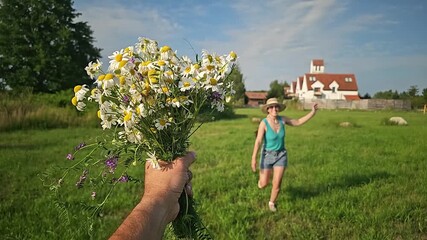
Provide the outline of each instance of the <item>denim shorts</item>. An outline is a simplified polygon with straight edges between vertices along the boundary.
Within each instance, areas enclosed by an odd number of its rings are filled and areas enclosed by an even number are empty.
[[[288,160],[287,153],[286,149],[277,151],[273,151],[262,149],[261,154],[260,169],[271,169],[274,167],[287,167],[288,165]]]

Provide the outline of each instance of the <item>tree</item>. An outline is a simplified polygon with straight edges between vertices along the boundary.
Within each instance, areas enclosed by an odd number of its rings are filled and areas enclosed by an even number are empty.
[[[427,88],[424,88],[422,91],[422,92],[424,99],[425,103],[427,103]]]
[[[284,87],[289,85],[285,82],[283,83],[279,83],[278,80],[274,80],[274,81],[270,83],[270,89],[267,94],[267,98],[273,98],[273,97],[277,98],[281,101],[285,98]]]
[[[371,99],[371,97],[369,93],[365,93],[366,94],[362,96],[358,96],[362,99]]]
[[[410,97],[414,97],[417,96],[418,92],[419,91],[417,86],[410,86],[410,88],[408,90],[408,94]]]
[[[235,65],[235,66],[229,77],[230,80],[233,81],[233,88],[235,91],[235,93],[232,100],[234,102],[232,103],[243,105],[245,102],[245,93],[246,91],[243,78],[243,74],[241,73],[240,68],[238,65]]]
[[[52,92],[70,88],[78,83],[88,83],[92,82],[87,76],[84,69],[88,63],[100,57],[100,49],[93,46],[92,31],[87,23],[74,21],[80,14],[73,9],[71,0],[2,0],[0,4],[0,80],[0,89],[11,88],[16,90],[24,87],[32,88],[34,92]]]
[[[381,92],[381,91],[374,94],[373,98],[376,99],[398,99],[399,97],[399,93],[396,91],[393,92],[392,90],[388,90],[388,91]]]

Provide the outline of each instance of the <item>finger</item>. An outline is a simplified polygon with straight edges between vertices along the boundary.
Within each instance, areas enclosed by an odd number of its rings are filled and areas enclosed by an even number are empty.
[[[188,177],[187,184],[192,180],[193,176],[192,172],[189,170],[187,172]]]
[[[193,195],[192,186],[191,182],[190,182],[186,184],[185,187],[185,191],[187,195],[192,197]]]
[[[196,153],[194,152],[186,152],[188,153],[184,156],[177,159],[179,161],[183,163],[186,168],[190,168],[189,167],[196,159]]]

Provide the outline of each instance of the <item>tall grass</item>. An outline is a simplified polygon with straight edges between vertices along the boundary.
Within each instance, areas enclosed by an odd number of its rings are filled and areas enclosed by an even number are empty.
[[[8,131],[22,129],[45,129],[71,127],[82,126],[95,126],[100,124],[93,112],[83,113],[77,111],[71,104],[70,100],[73,94],[65,91],[54,94],[48,94],[38,95],[23,91],[25,92],[14,93],[0,92],[0,131]],[[91,104],[89,107],[93,107]]]
[[[257,175],[250,171],[250,159],[257,125],[251,122],[252,117],[263,117],[258,109],[238,109],[236,118],[204,124],[192,137],[191,149],[197,151],[197,160],[192,167],[194,192],[201,216],[216,239],[427,239],[427,233],[427,153],[425,149],[427,142],[427,116],[419,113],[401,112],[319,111],[315,118],[302,127],[286,127],[286,144],[289,154],[289,167],[285,174],[281,192],[278,201],[278,213],[269,212],[267,205],[271,188],[260,190],[256,187]],[[63,195],[74,205],[67,206],[74,212],[66,223],[38,177],[50,166],[63,166],[68,163],[64,155],[78,143],[100,134],[101,130],[94,128],[70,128],[72,129],[20,130],[0,133],[0,172],[3,182],[0,192],[0,238],[5,239],[89,239],[85,217],[78,206],[80,201],[89,201],[88,196],[70,188]],[[102,214],[95,222],[92,239],[106,239],[117,227],[139,199],[142,190],[139,184],[121,184]],[[404,117],[408,122],[408,126],[383,125],[382,120],[396,115]],[[303,116],[306,112],[287,109],[284,114],[293,117]],[[340,127],[339,123],[345,121],[353,123],[351,127]],[[134,174],[142,176],[142,168],[135,168]],[[74,180],[81,173],[76,172]]]

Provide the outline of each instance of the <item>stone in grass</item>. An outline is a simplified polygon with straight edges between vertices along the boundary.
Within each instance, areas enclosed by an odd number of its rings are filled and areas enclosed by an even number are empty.
[[[391,117],[389,120],[390,123],[393,124],[401,126],[405,126],[408,125],[407,121],[401,117]]]
[[[251,121],[254,123],[260,123],[261,122],[261,118],[259,118],[253,117]]]
[[[352,123],[348,122],[342,122],[338,125],[341,127],[351,127],[354,125]]]

